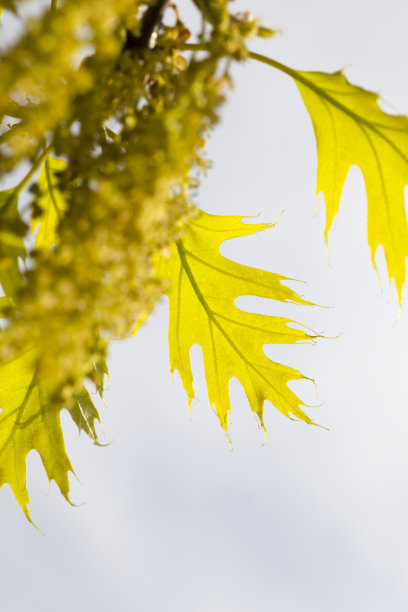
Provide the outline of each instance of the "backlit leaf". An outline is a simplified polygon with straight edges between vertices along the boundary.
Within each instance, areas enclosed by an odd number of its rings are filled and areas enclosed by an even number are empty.
[[[342,72],[331,74],[316,72],[297,72],[295,78],[304,102],[311,116],[317,141],[318,163],[317,191],[324,194],[327,213],[326,238],[339,207],[341,193],[345,179],[351,166],[355,164],[361,169],[365,180],[368,203],[368,239],[374,267],[377,247],[383,246],[390,280],[394,278],[399,298],[406,278],[405,261],[408,254],[408,232],[404,206],[404,188],[408,183],[408,117],[389,115],[381,110],[376,94],[350,84]]]
[[[222,256],[219,251],[221,245],[225,240],[254,233],[271,226],[262,224],[242,223],[241,217],[233,216],[224,217],[211,215],[201,212],[198,217],[191,221],[183,238],[172,245],[170,257],[161,259],[159,264],[160,276],[168,281],[167,294],[169,298],[170,317],[169,326],[169,343],[171,371],[178,370],[190,403],[194,395],[194,390],[189,351],[194,344],[199,344],[203,352],[205,371],[209,400],[217,414],[222,427],[227,431],[228,425],[227,417],[230,410],[229,385],[231,378],[236,377],[243,386],[252,410],[258,416],[260,424],[264,427],[263,414],[264,401],[268,400],[286,416],[293,415],[307,422],[312,422],[300,407],[306,405],[288,388],[288,382],[305,377],[295,369],[276,363],[266,357],[263,348],[266,344],[306,341],[312,337],[304,331],[294,327],[290,319],[244,312],[235,306],[235,299],[242,295],[253,295],[285,302],[308,303],[282,283],[288,279],[280,275],[241,265]]]
[[[331,74],[319,72],[304,72],[295,70],[275,60],[250,51],[249,57],[273,67],[292,77],[296,83],[312,120],[316,138],[318,159],[317,192],[324,195],[326,207],[326,241],[334,218],[338,212],[343,185],[351,166],[356,165],[361,169],[365,181],[368,206],[368,241],[373,265],[376,269],[375,256],[379,246],[383,247],[390,280],[395,280],[399,301],[406,276],[406,257],[408,253],[408,231],[404,205],[404,188],[408,183],[408,116],[386,114],[378,104],[379,95],[350,84],[341,70]]]
[[[29,521],[29,500],[26,484],[26,462],[28,453],[32,450],[37,451],[41,458],[49,480],[54,480],[65,498],[69,501],[69,487],[68,472],[74,472],[66,452],[60,418],[61,409],[55,406],[45,385],[36,372],[36,351],[32,350],[5,363],[0,366],[0,487],[8,483],[15,497]],[[97,437],[94,425],[99,416],[88,392],[84,389],[76,398],[76,403],[69,412],[80,431],[84,431],[96,443]]]
[[[68,473],[72,467],[65,450],[60,418],[60,411],[55,409],[49,402],[46,390],[42,386],[35,369],[35,352],[31,351],[0,366],[0,487],[4,484],[9,484],[18,502],[29,520],[29,500],[26,485],[26,461],[28,453],[33,449],[38,452],[44,465],[49,480],[55,480],[63,495],[68,499],[69,486]]]

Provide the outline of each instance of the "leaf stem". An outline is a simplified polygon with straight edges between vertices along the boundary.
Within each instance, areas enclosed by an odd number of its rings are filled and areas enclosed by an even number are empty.
[[[253,52],[249,52],[248,56],[252,59],[271,66],[287,74],[293,78],[301,81],[308,85],[310,84],[306,79],[302,79],[297,71],[275,60],[263,55]]]
[[[14,190],[15,195],[19,194],[29,182],[39,168],[51,152],[53,148],[52,143],[46,147],[42,153],[33,164],[30,170],[16,186]]]
[[[38,169],[45,160],[52,150],[53,146],[49,145],[37,159],[33,164],[30,170],[16,186],[12,189],[10,194],[7,198],[5,203],[1,208],[1,214],[4,215],[15,200],[32,178]]]
[[[23,128],[23,123],[22,121],[20,122],[15,124],[7,131],[0,135],[0,146],[4,144],[13,136]]]
[[[177,45],[177,49],[187,51],[209,51],[209,46],[205,43],[178,43]]]

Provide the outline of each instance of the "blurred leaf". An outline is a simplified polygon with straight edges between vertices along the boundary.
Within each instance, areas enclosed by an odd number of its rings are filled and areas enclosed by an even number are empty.
[[[12,300],[7,296],[0,296],[0,318],[7,318],[9,315],[10,310],[13,309],[14,305]]]
[[[100,418],[97,410],[87,390],[85,388],[81,393],[76,395],[76,401],[74,406],[69,411],[70,414],[75,424],[77,425],[79,432],[84,431],[91,439],[95,444],[97,441],[97,434],[95,428],[95,421],[100,422]]]
[[[61,193],[58,188],[56,173],[60,172],[66,168],[66,163],[62,160],[49,157],[45,160],[37,184],[38,188],[33,203],[33,209],[38,214],[32,215],[32,234],[38,229],[35,239],[35,249],[42,250],[48,251],[56,241],[58,225],[65,213],[66,207],[66,203]]]
[[[17,205],[18,203],[19,191],[18,187],[0,192],[0,282],[4,291],[8,296],[13,297],[24,282],[19,268],[18,261],[19,257],[24,259],[26,256],[26,249],[23,237],[27,231],[27,227],[20,218]]]

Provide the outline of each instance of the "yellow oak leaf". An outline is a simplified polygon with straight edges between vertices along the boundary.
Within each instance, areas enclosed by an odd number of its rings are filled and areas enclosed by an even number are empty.
[[[229,382],[234,376],[242,384],[252,410],[264,429],[263,408],[265,400],[269,400],[285,416],[292,415],[307,422],[313,423],[300,407],[305,405],[288,386],[289,381],[306,378],[295,369],[274,362],[265,356],[263,349],[266,344],[306,341],[314,337],[294,326],[290,319],[246,312],[236,307],[235,300],[241,295],[253,295],[280,301],[309,304],[284,284],[286,277],[246,266],[229,260],[219,253],[220,245],[225,241],[236,237],[249,235],[272,226],[263,224],[242,223],[242,216],[216,216],[201,212],[189,224],[183,237],[171,245],[169,258],[161,257],[158,264],[159,275],[168,285],[166,292],[169,299],[170,318],[169,323],[169,346],[171,372],[178,371],[190,402],[195,395],[189,353],[192,345],[199,344],[202,349],[209,400],[215,411],[224,430],[228,430],[228,414],[230,410]]]
[[[36,353],[34,349],[0,365],[0,488],[8,483],[16,499],[26,516],[31,521],[29,510],[29,499],[26,483],[26,462],[28,453],[33,450],[37,451],[43,463],[49,481],[54,480],[65,498],[69,501],[69,485],[68,474],[73,471],[71,464],[66,452],[60,418],[61,409],[52,402],[46,386],[41,380],[36,371]],[[88,393],[85,388],[78,396],[70,414],[80,431],[83,430],[95,443],[97,439],[94,424],[95,420],[99,420],[99,415]]]
[[[68,499],[69,486],[68,473],[73,471],[65,449],[60,419],[60,412],[49,403],[46,391],[42,386],[35,369],[35,351],[31,351],[0,365],[0,487],[7,482],[26,516],[30,521],[29,508],[29,499],[26,486],[26,461],[28,453],[34,449],[39,453],[50,481],[55,480],[62,494]]]
[[[399,299],[406,276],[405,260],[408,253],[408,231],[404,205],[404,188],[408,183],[408,117],[389,115],[379,108],[377,95],[349,83],[342,71],[331,74],[316,72],[299,72],[296,82],[312,120],[316,136],[318,159],[317,192],[323,192],[326,206],[326,239],[334,217],[338,211],[343,184],[351,166],[356,164],[361,170],[365,179],[368,207],[367,216],[369,245],[373,264],[376,268],[375,255],[378,247],[383,246],[390,280],[394,279]]]
[[[365,182],[368,206],[367,218],[368,226],[368,240],[373,265],[377,271],[375,257],[378,247],[383,246],[390,281],[394,279],[399,300],[406,277],[406,258],[408,254],[408,231],[404,205],[404,188],[408,183],[408,116],[386,114],[378,104],[379,96],[349,83],[343,72],[327,73],[298,71],[257,53],[249,53],[250,57],[280,70],[294,79],[311,118],[316,136],[318,157],[317,192],[324,195],[326,207],[326,241],[334,218],[338,212],[343,185],[351,166],[356,165],[361,169]]]

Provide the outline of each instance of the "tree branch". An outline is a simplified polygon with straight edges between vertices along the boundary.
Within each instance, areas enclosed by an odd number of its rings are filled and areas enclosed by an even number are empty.
[[[147,48],[151,49],[154,48],[157,36],[157,30],[160,25],[163,14],[168,5],[171,0],[156,0],[153,4],[148,7],[143,17],[142,22],[141,34],[137,37],[129,30],[126,31],[126,40],[123,49],[123,51],[134,49],[138,49],[138,50]]]

